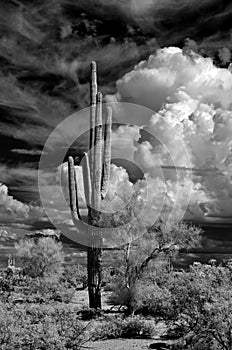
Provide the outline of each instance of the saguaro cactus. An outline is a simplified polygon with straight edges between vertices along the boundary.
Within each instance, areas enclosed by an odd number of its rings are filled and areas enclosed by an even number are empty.
[[[107,107],[106,112],[106,119],[103,123],[102,108],[102,94],[97,91],[97,80],[96,63],[92,61],[91,66],[90,101],[90,129],[89,152],[85,154],[82,162],[83,178],[85,197],[88,209],[88,217],[90,244],[87,250],[88,287],[89,297],[89,306],[92,308],[101,308],[101,292],[102,270],[101,266],[102,244],[102,238],[99,230],[94,230],[94,226],[99,226],[99,222],[101,207],[101,202],[106,195],[108,188],[110,177],[111,149],[111,140],[112,112],[111,108]],[[78,202],[78,183],[73,158],[69,156],[68,163],[69,189],[70,201],[70,207],[74,224],[81,218]]]

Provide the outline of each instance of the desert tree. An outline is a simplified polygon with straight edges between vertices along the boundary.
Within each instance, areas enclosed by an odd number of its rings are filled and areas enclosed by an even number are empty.
[[[168,222],[160,218],[152,225],[145,221],[141,218],[124,226],[118,227],[121,235],[123,234],[124,242],[117,252],[116,263],[113,264],[118,267],[116,282],[113,286],[113,293],[109,300],[114,304],[124,304],[127,308],[129,315],[135,311],[136,303],[136,294],[138,285],[151,268],[156,270],[156,266],[163,262],[168,265],[168,269],[171,270],[172,266],[171,262],[180,250],[188,251],[201,245],[201,238],[202,230],[198,227],[182,221],[178,221]],[[128,208],[116,218],[115,214],[114,220],[122,223],[127,217],[131,218],[131,214],[134,210],[135,206],[132,201],[128,212]],[[153,270],[153,276],[155,275]]]

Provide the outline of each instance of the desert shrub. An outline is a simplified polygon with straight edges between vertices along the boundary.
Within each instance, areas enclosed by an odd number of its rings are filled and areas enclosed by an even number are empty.
[[[27,292],[27,296],[33,300],[33,298],[39,298],[45,302],[49,302],[53,300],[66,303],[69,303],[72,299],[75,293],[75,288],[73,287],[68,286],[68,287],[55,278],[54,280],[51,278],[38,278],[34,279],[30,279],[30,281],[28,285],[29,287]]]
[[[120,318],[116,318],[101,323],[96,328],[94,332],[93,337],[95,340],[102,339],[126,338],[150,338],[154,335],[155,331],[155,325],[153,321],[149,320],[143,319],[137,316],[133,317],[129,317],[124,319]]]
[[[122,333],[121,337],[125,338],[129,338],[129,337],[133,338],[136,337],[147,338],[151,338],[154,334],[155,331],[154,322],[152,321],[145,320],[138,317],[130,317],[132,318],[125,319],[122,326]]]
[[[169,313],[171,298],[172,296],[168,288],[159,286],[157,283],[153,283],[145,282],[141,281],[136,287],[134,301],[135,299],[135,304],[134,308],[136,313],[140,313],[143,315],[149,315],[157,317],[163,317],[164,313]]]
[[[114,279],[114,281],[108,287],[108,288],[111,292],[111,293],[108,298],[109,305],[110,304],[111,304],[115,306],[126,306],[129,304],[131,296],[132,291],[130,291],[127,287],[123,282],[124,282],[121,277],[122,276],[119,276]]]
[[[64,256],[62,248],[62,243],[56,242],[53,238],[49,237],[40,238],[36,241],[30,239],[22,240],[15,245],[17,257],[19,258],[25,274],[29,276],[34,278],[39,277],[60,277],[63,271]]]
[[[62,278],[63,267],[62,266],[63,258],[62,245],[51,238],[40,238],[37,243],[34,241],[21,241],[17,246],[16,244],[17,253],[20,258],[24,273],[17,274],[13,273],[10,273],[6,270],[1,271],[0,278],[0,300],[4,301],[38,303],[45,303],[54,300],[56,301],[69,303],[72,299],[74,295],[76,286],[67,279]],[[31,267],[35,261],[35,266]]]
[[[164,269],[159,272],[157,268],[152,271],[148,271],[141,278],[137,280],[133,290],[127,289],[120,289],[120,280],[115,286],[115,290],[111,297],[111,301],[120,303],[120,298],[122,303],[127,306],[128,299],[135,313],[141,313],[144,315],[160,316],[168,324],[168,337],[179,339],[178,344],[178,349],[197,349],[201,350],[206,349],[232,349],[232,272],[231,265],[223,266],[217,266],[213,263],[206,264],[194,263],[188,271],[169,271]],[[133,298],[133,305],[130,298]]]
[[[97,309],[86,307],[82,308],[84,309],[78,310],[77,314],[80,318],[81,320],[86,321],[87,321],[98,318],[101,316],[102,316],[103,312],[101,309]]]
[[[59,350],[74,349],[80,349],[83,344],[91,337],[90,332],[87,325],[80,321],[77,315],[77,310],[71,306],[54,304],[41,306],[35,305],[28,305],[26,304],[18,306],[7,304],[8,305],[0,304],[0,344],[2,350],[11,350],[18,349],[22,350],[35,349],[42,350],[46,349],[50,350],[61,349]]]
[[[66,284],[67,287],[74,287],[76,290],[80,285],[81,284],[83,289],[85,289],[87,286],[87,269],[79,264],[77,266],[75,265],[70,265],[66,266],[60,280],[62,283]]]
[[[4,272],[3,272],[0,277],[0,300],[4,302],[6,302],[14,290],[15,286],[18,282],[18,278],[14,276],[8,275]]]
[[[112,293],[108,296],[108,302],[111,304],[126,307],[125,311],[127,312],[128,305],[132,306],[134,314],[141,314],[144,316],[163,317],[170,314],[170,309],[171,305],[172,297],[170,290],[163,283],[163,279],[168,278],[169,274],[166,270],[162,272],[162,276],[158,276],[157,270],[155,273],[147,274],[141,278],[136,281],[136,284],[133,289],[127,288],[127,286],[121,284],[120,278],[117,283],[115,282],[111,285],[111,289]]]
[[[3,271],[1,274],[0,279],[0,300],[3,302],[7,302],[13,299],[11,298],[16,294],[21,297],[27,294],[30,289],[30,278],[27,276],[11,274],[7,273],[7,271]]]
[[[71,301],[75,293],[75,288],[64,284],[59,282],[61,281],[56,278],[58,277],[42,278],[33,278],[27,275],[25,276],[16,276],[12,275],[2,274],[0,278],[0,300],[4,302],[16,302],[43,303],[47,303],[53,301],[57,301],[67,303]]]
[[[108,298],[108,302],[113,305],[124,306],[127,313],[128,308],[132,307],[134,313],[140,313],[144,315],[162,316],[165,310],[169,308],[170,291],[163,285],[169,275],[169,261],[165,258],[160,260],[151,262],[148,268],[140,277],[136,278],[136,282],[133,286],[133,288],[129,288],[128,284],[125,283],[125,278],[123,274],[124,273],[116,275],[111,283],[109,288],[112,292]]]
[[[121,322],[122,320],[120,319],[116,319],[116,320],[100,323],[98,326],[97,325],[93,334],[93,339],[96,340],[113,339],[120,338],[122,333]]]
[[[171,273],[166,282],[166,286],[171,294],[171,299],[169,299],[169,307],[163,314],[167,321],[172,321],[170,329],[172,336],[175,335],[181,339],[184,349],[231,349],[232,341],[232,272],[230,267],[226,267],[197,263],[190,267],[190,272]]]

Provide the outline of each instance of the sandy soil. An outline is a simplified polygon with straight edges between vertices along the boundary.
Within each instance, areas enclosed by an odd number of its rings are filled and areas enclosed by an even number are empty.
[[[116,339],[114,340],[108,340],[92,342],[89,342],[85,344],[85,349],[104,350],[124,350],[145,349],[149,349],[149,345],[155,342],[154,339],[147,340],[143,339]]]

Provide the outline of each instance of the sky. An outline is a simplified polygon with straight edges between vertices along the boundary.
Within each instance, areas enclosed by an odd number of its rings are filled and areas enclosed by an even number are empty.
[[[0,3],[1,12],[0,21],[2,32],[0,39],[1,54],[0,97],[0,216],[2,224],[30,227],[44,225],[44,214],[41,208],[37,182],[39,159],[46,140],[57,125],[69,116],[87,106],[89,102],[89,64],[92,59],[98,61],[99,85],[107,101],[139,104],[145,111],[136,120],[130,119],[130,127],[123,127],[114,133],[113,152],[121,158],[127,148],[130,161],[135,162],[146,174],[149,187],[157,195],[158,188],[162,192],[168,206],[172,207],[179,192],[179,211],[186,207],[186,194],[191,192],[190,205],[185,217],[198,222],[213,222],[232,224],[232,181],[231,177],[232,163],[231,145],[232,133],[232,76],[229,68],[231,44],[231,25],[232,7],[229,1],[203,0],[200,4],[196,1],[169,1],[149,0],[111,1],[96,0],[75,2],[70,0],[56,2],[56,6],[42,0],[38,2],[19,1],[21,7],[13,1]],[[69,149],[67,154],[81,154],[87,147],[86,135]],[[172,170],[173,165],[179,169],[180,182],[176,185],[176,172]],[[145,133],[155,135],[160,141],[144,137]],[[43,176],[45,185],[49,185],[49,172]],[[125,147],[119,146],[123,138],[128,140]],[[155,198],[150,198],[151,203],[156,206]],[[79,123],[84,122],[79,114]],[[135,126],[139,119],[140,128]],[[189,52],[192,47],[196,52]]]

